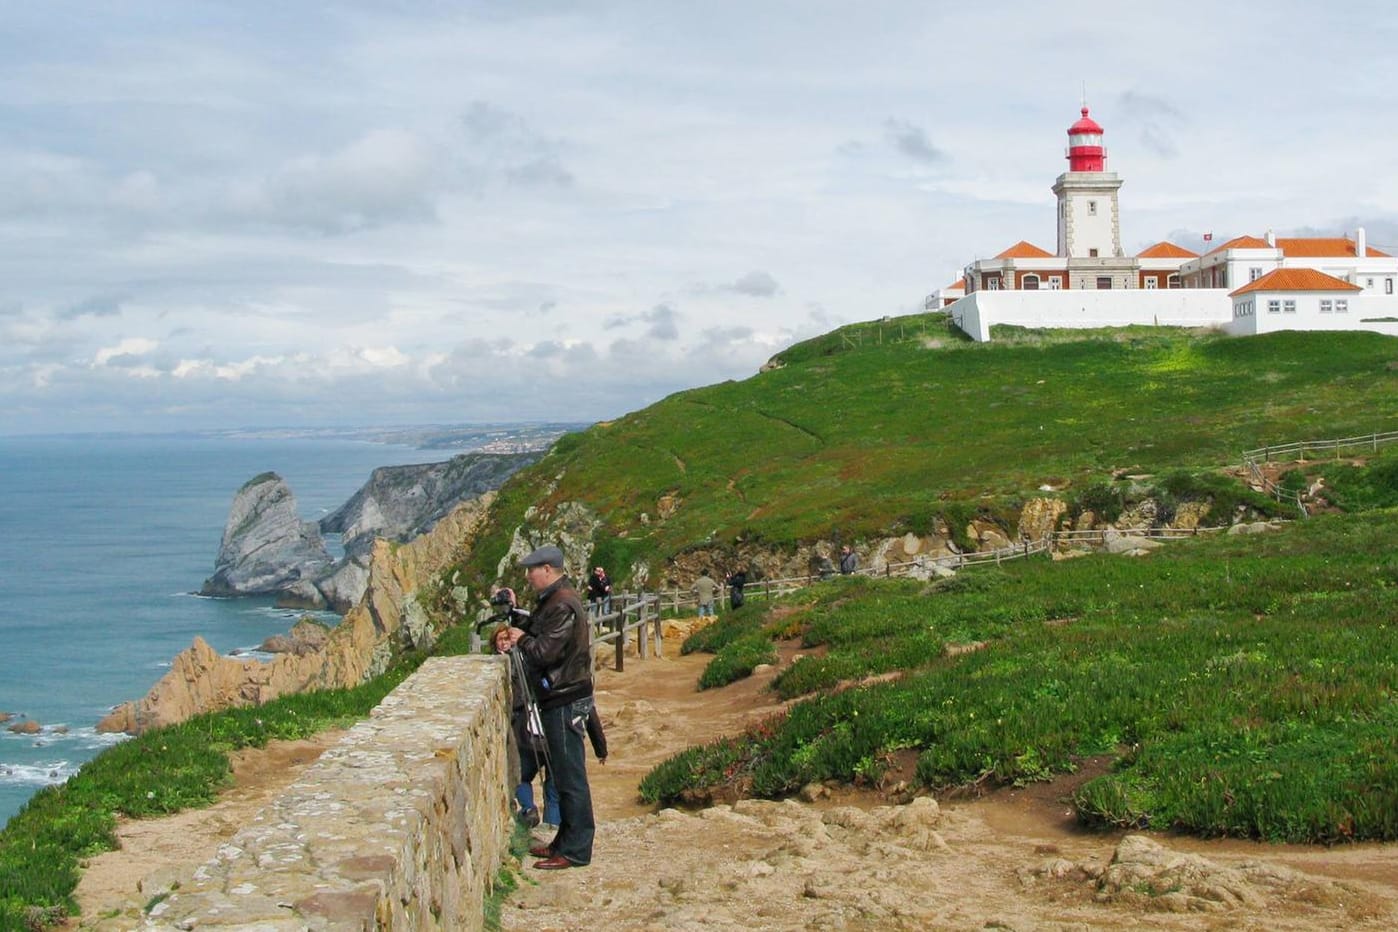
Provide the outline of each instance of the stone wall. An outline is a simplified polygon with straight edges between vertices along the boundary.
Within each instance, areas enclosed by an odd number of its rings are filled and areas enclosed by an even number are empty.
[[[510,711],[508,669],[500,657],[462,656],[430,659],[235,836],[148,913],[145,929],[371,930],[478,929],[483,925],[482,900],[506,853],[510,831],[507,747]]]

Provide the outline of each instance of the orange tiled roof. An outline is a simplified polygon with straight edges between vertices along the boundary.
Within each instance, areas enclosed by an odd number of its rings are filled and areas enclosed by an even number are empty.
[[[1227,249],[1264,249],[1273,248],[1263,239],[1247,235],[1242,235],[1234,238],[1209,251],[1206,255],[1210,255]]]
[[[1304,268],[1280,268],[1263,275],[1256,280],[1231,292],[1230,297],[1253,292],[1316,291],[1358,291],[1363,290],[1357,286],[1314,269]]]
[[[1022,240],[998,254],[995,258],[999,259],[1014,258],[1054,258],[1053,254],[1046,251],[1026,241]]]
[[[964,276],[963,276],[950,285],[946,286],[943,290],[965,289],[966,284]]]
[[[1276,243],[1286,256],[1293,257],[1323,258],[1328,257],[1355,257],[1357,254],[1355,241],[1345,237],[1287,238],[1278,237]],[[1369,245],[1366,249],[1368,257],[1390,257],[1387,254]]]
[[[1198,257],[1198,254],[1170,242],[1162,241],[1140,252],[1137,258],[1178,258],[1185,259]]]

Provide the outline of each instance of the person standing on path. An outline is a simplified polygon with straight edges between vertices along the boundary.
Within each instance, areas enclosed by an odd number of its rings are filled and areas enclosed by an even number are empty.
[[[848,544],[841,547],[841,555],[839,563],[839,569],[841,574],[848,575],[854,573],[858,565],[858,559]]]
[[[612,601],[611,597],[612,589],[610,578],[603,567],[596,566],[587,581],[588,596],[595,617],[611,613],[612,608]]]
[[[537,596],[528,631],[515,627],[509,628],[510,646],[520,651],[537,680],[538,699],[547,748],[547,764],[559,795],[560,817],[557,834],[550,843],[532,845],[529,852],[540,859],[533,866],[538,869],[554,870],[590,864],[595,833],[595,820],[587,775],[583,737],[594,706],[590,641],[590,619],[565,571],[562,551],[556,546],[543,546],[520,559],[529,584]]]
[[[698,601],[698,617],[712,617],[714,613],[714,604],[718,586],[717,582],[709,575],[709,571],[706,568],[696,580],[693,587]]]

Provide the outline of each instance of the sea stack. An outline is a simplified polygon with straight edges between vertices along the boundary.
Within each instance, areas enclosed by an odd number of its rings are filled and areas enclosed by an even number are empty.
[[[205,581],[200,591],[205,596],[232,596],[280,593],[304,578],[312,577],[328,568],[332,562],[316,523],[301,521],[294,496],[282,478],[274,472],[265,472],[248,481],[236,493],[223,535],[213,576]]]

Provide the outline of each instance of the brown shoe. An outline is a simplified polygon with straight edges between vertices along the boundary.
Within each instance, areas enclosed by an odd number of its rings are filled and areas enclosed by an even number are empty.
[[[576,866],[570,861],[561,855],[553,855],[543,860],[537,861],[532,867],[542,870],[557,870],[570,868]]]
[[[529,848],[529,853],[533,856],[540,858],[551,858],[554,854],[550,844],[540,843],[536,843]]]

